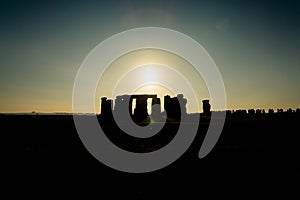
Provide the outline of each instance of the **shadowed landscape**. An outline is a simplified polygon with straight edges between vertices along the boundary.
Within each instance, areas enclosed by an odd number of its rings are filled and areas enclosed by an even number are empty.
[[[105,189],[113,187],[115,191],[122,191],[122,195],[137,198],[146,196],[151,197],[161,194],[178,193],[184,193],[184,191],[191,190],[190,194],[197,193],[197,187],[209,187],[211,183],[222,188],[241,187],[245,190],[255,192],[260,189],[265,190],[263,185],[267,184],[279,187],[299,180],[300,174],[299,154],[300,150],[298,143],[300,138],[299,131],[300,114],[299,110],[293,110],[264,113],[260,111],[252,112],[252,110],[227,111],[225,125],[220,138],[213,150],[203,159],[198,159],[198,153],[210,121],[208,116],[201,114],[198,133],[193,143],[183,156],[170,165],[158,171],[142,174],[133,174],[116,171],[104,165],[95,159],[85,148],[79,138],[71,115],[0,115],[0,121],[4,137],[3,143],[7,147],[10,163],[11,179],[24,187],[35,188],[42,185],[46,186],[54,181],[56,187],[61,184],[74,185],[78,186],[86,184],[99,183],[102,188],[98,191],[115,197],[121,193],[112,193]],[[178,127],[178,123],[168,121],[157,138],[153,137],[147,140],[139,139],[135,140],[127,139],[115,125],[99,115],[99,121],[110,140],[120,147],[133,152],[146,152],[158,149],[168,143],[172,138]],[[256,183],[252,187],[246,186],[252,182]],[[30,184],[26,184],[30,179]]]

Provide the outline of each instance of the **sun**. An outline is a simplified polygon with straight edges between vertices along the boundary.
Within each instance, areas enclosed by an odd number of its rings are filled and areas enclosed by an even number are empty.
[[[196,100],[206,98],[209,96],[208,91],[204,82],[200,75],[196,73],[192,65],[177,55],[161,50],[147,49],[145,50],[140,50],[131,52],[117,59],[108,67],[99,81],[96,91],[95,98],[95,108],[100,103],[99,99],[104,96],[111,99],[115,99],[117,96],[127,94],[157,94],[162,102],[165,95],[176,96],[178,94],[182,94],[188,99],[187,108],[188,112],[198,112],[200,103]]]
[[[155,79],[158,75],[156,70],[154,69],[153,68],[152,64],[150,64],[146,66],[143,70],[142,72],[141,70],[141,75],[145,82],[151,82],[155,80]]]

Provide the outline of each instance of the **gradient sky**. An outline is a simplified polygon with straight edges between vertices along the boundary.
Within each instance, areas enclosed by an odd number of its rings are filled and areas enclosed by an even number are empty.
[[[300,5],[297,1],[128,1],[33,1],[29,0],[19,1],[10,0],[0,2],[0,112],[71,112],[72,96],[73,85],[77,71],[87,54],[99,43],[112,35],[132,28],[148,26],[155,26],[173,29],[188,35],[196,40],[204,47],[214,60],[222,75],[226,89],[228,109],[269,108],[296,108],[300,106]]]

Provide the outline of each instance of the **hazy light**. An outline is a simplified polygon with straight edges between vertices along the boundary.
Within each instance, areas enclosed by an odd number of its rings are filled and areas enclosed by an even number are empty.
[[[196,97],[199,102],[203,99],[209,99],[209,94],[205,83],[200,75],[196,73],[192,65],[180,57],[176,55],[166,51],[155,49],[144,49],[142,50],[134,51],[124,55],[115,60],[107,69],[99,81],[97,91],[95,96],[96,100],[96,105],[97,112],[101,112],[99,110],[100,99],[103,95],[114,100],[117,95],[139,93],[156,94],[161,98],[166,95],[175,96],[181,93],[188,99],[187,107],[187,111],[191,113],[200,111],[199,108],[200,104],[193,100],[193,96],[196,95]]]
[[[156,71],[155,73],[155,69],[151,68],[153,66],[151,65],[147,67],[146,67],[142,73],[141,72],[141,76],[145,82],[150,82],[154,81],[157,76]]]
[[[178,94],[183,94],[188,100],[187,108],[188,112],[195,111],[199,111],[199,103],[197,97],[197,92],[191,83],[179,72],[173,68],[162,64],[153,63],[138,66],[129,71],[122,76],[115,85],[112,96],[114,100],[118,95],[129,94],[158,94],[161,99],[166,95],[176,96]]]

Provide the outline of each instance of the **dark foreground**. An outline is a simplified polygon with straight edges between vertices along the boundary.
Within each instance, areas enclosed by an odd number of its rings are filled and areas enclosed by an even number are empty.
[[[264,194],[273,196],[279,193],[286,195],[298,194],[300,179],[300,134],[299,127],[300,119],[298,114],[281,114],[252,116],[248,115],[238,116],[228,115],[222,134],[216,146],[205,158],[199,159],[197,155],[208,123],[202,122],[199,128],[200,131],[192,145],[182,157],[167,167],[157,171],[143,174],[133,174],[116,171],[100,163],[87,151],[77,135],[72,116],[29,116],[4,115],[0,116],[0,120],[2,139],[5,155],[3,162],[5,179],[5,185],[14,192],[9,192],[12,196],[21,192],[25,196],[33,196],[42,191],[44,195],[63,193],[74,196],[78,193],[91,194],[96,194],[98,199],[111,199],[115,197],[122,197],[122,199],[170,199],[171,196],[184,195],[185,199],[198,198],[207,198],[207,195],[224,197],[238,197],[242,198]],[[236,196],[241,192],[243,196]]]

